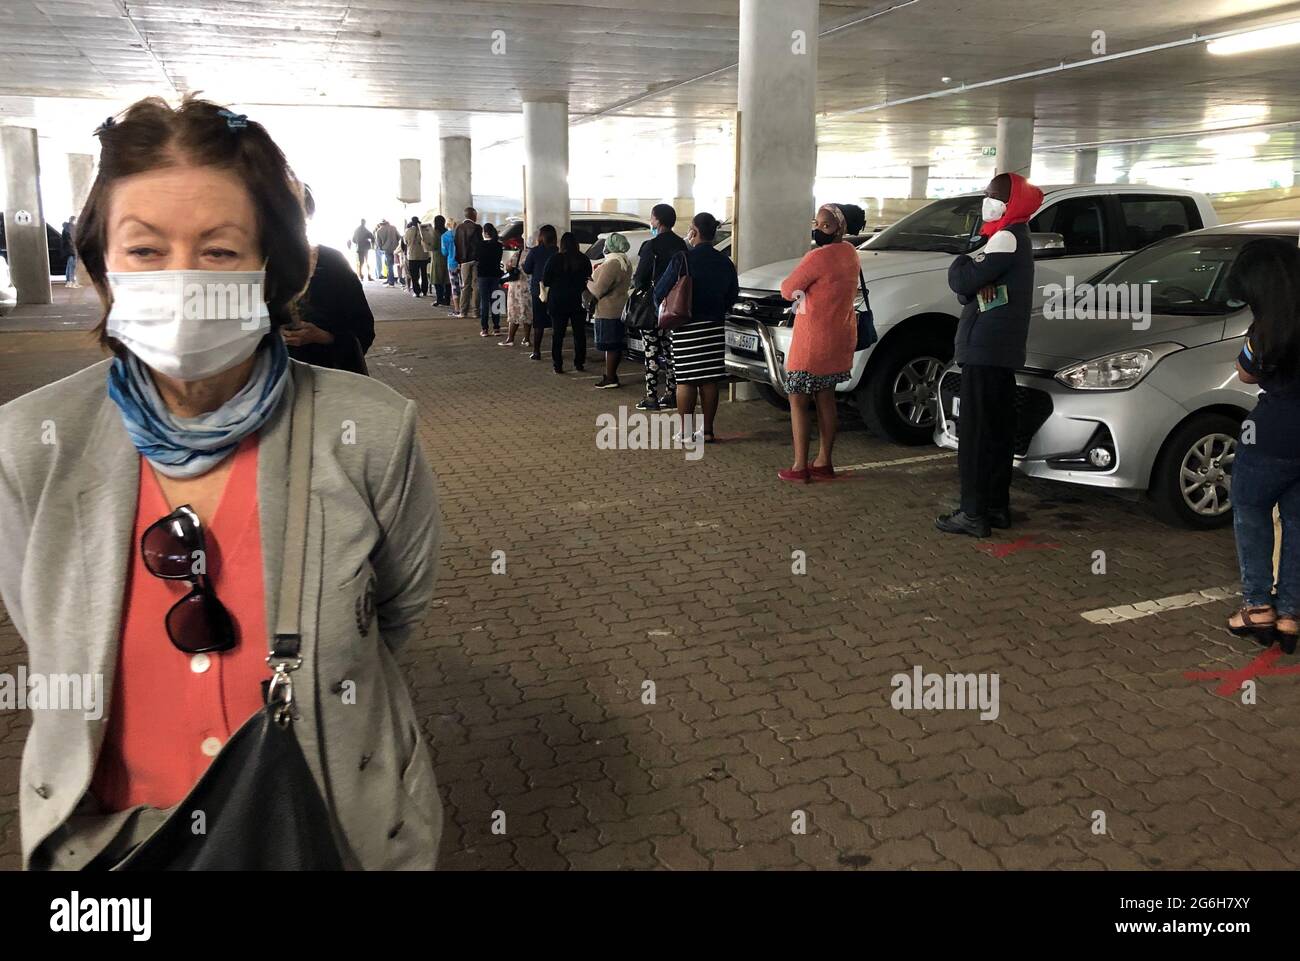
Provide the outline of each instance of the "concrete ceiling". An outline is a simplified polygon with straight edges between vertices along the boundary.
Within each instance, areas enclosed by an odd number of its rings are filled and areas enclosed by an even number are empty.
[[[659,144],[726,143],[736,102],[737,0],[358,0],[194,0],[183,2],[100,0],[0,0],[0,121],[39,115],[40,97],[111,101],[104,113],[149,92],[172,96],[194,91],[243,107],[307,105],[382,111],[382,122],[422,133],[472,133],[481,148],[483,139],[518,137],[517,112],[524,96],[567,94],[573,119],[592,142],[617,147],[639,131],[653,131]],[[1300,19],[1300,3],[1265,0],[1079,0],[1045,3],[1022,0],[826,0],[822,3],[819,72],[820,150],[870,155],[875,163],[907,164],[970,154],[993,142],[993,120],[1000,113],[1035,113],[1038,150],[1250,125],[1300,123],[1300,59],[1296,47],[1231,57],[1211,56],[1200,43],[947,95],[948,90],[1092,57],[1093,31],[1102,30],[1110,54],[1230,29]],[[1216,152],[1191,137],[1145,146],[1146,155],[1188,162],[1212,160]],[[1276,126],[1257,157],[1295,157],[1296,133]],[[892,106],[879,105],[932,93],[937,97]]]

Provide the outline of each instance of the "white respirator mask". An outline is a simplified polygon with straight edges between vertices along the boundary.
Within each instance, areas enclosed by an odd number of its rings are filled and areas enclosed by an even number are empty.
[[[982,202],[982,219],[986,222],[994,222],[1001,219],[1006,214],[1007,208],[1007,204],[1003,201],[990,197],[985,197]]]
[[[264,336],[270,331],[270,314],[264,299],[265,271],[166,270],[133,272],[108,272],[107,278],[113,299],[105,330],[148,367],[164,376],[183,381],[202,380],[235,367],[253,354]]]

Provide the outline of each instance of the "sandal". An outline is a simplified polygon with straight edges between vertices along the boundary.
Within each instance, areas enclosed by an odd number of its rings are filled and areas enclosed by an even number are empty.
[[[1288,655],[1295,654],[1297,647],[1297,641],[1300,637],[1300,619],[1291,614],[1282,614],[1277,617],[1275,624],[1275,629],[1282,651]]]
[[[1277,631],[1277,618],[1271,606],[1242,606],[1230,618],[1227,625],[1228,629],[1235,637],[1252,637],[1260,646],[1268,647],[1272,645]],[[1255,615],[1270,614],[1269,620],[1257,619]]]

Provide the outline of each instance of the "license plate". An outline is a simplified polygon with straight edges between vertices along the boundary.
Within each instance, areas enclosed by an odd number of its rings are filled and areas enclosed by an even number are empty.
[[[631,353],[644,354],[644,342],[640,339],[629,336],[627,342],[627,348]]]
[[[728,330],[726,333],[726,344],[731,347],[752,352],[757,352],[759,348],[759,339],[757,335],[749,334]]]

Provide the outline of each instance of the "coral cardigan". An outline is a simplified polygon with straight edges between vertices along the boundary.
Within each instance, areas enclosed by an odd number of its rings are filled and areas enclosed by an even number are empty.
[[[237,646],[225,653],[186,655],[169,642],[164,619],[171,606],[191,590],[189,582],[165,580],[152,575],[144,565],[138,545],[147,527],[172,512],[152,469],[141,459],[138,497],[124,607],[119,658],[104,741],[90,789],[104,812],[115,812],[142,804],[165,809],[182,801],[226,741],[262,705],[261,681],[270,676],[263,590],[263,570],[257,494],[258,447],[256,434],[241,442],[219,504],[204,533],[210,582],[235,624]]]
[[[792,340],[786,361],[787,371],[802,371],[812,375],[827,375],[850,371],[852,367],[856,337],[856,317],[854,311],[854,300],[858,287],[859,261],[855,247],[845,242],[837,242],[810,250],[781,285],[781,296],[789,301],[795,299],[796,292],[803,291],[803,305],[796,314]]]

